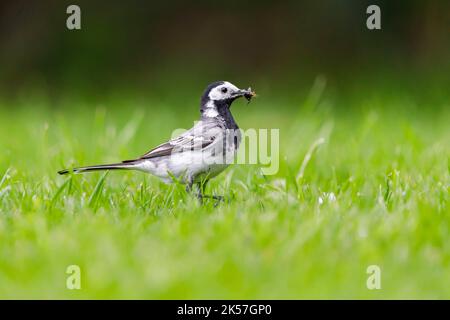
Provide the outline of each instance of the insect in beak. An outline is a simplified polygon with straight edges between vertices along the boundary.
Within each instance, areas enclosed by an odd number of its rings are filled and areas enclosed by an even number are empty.
[[[249,104],[250,102],[253,97],[256,97],[256,94],[251,88],[250,86],[247,90],[243,90],[244,92],[244,96],[246,100],[247,100]]]

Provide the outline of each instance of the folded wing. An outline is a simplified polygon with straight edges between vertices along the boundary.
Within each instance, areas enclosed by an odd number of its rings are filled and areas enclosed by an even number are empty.
[[[169,141],[158,146],[149,151],[137,159],[122,161],[125,163],[137,161],[139,160],[150,159],[158,157],[169,156],[175,153],[178,153],[195,150],[199,151],[209,146],[222,131],[222,129],[215,123],[200,121],[194,127],[182,134],[174,138]]]

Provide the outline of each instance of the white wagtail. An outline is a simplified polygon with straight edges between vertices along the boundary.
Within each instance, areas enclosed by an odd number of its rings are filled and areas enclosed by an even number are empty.
[[[245,90],[241,89],[226,81],[219,81],[209,84],[201,98],[200,105],[201,118],[191,129],[146,153],[138,159],[124,161],[120,163],[98,165],[75,168],[71,170],[60,170],[58,174],[66,174],[72,171],[77,174],[91,171],[120,169],[137,170],[152,174],[160,178],[167,183],[171,182],[175,179],[180,182],[186,184],[186,189],[191,192],[193,184],[198,184],[200,193],[196,195],[200,198],[204,197],[212,197],[216,199],[220,197],[204,196],[204,189],[208,180],[223,171],[230,163],[229,159],[233,158],[239,146],[241,138],[239,129],[230,111],[231,104],[239,97],[244,97],[249,101],[256,95],[250,88]]]

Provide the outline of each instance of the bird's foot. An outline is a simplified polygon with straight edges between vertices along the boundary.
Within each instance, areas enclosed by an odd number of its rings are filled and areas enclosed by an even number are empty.
[[[201,203],[203,204],[203,199],[211,199],[216,200],[216,202],[214,206],[217,206],[219,202],[225,202],[226,198],[224,196],[212,195],[207,195],[199,193],[196,193],[196,196],[200,202]]]

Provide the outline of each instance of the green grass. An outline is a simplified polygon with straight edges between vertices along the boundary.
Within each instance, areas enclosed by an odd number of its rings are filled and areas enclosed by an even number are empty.
[[[247,107],[242,101],[232,107],[236,117],[242,128],[280,128],[280,169],[277,175],[264,177],[257,166],[234,166],[212,181],[208,187],[210,193],[227,195],[232,201],[215,207],[212,200],[202,206],[179,185],[165,185],[153,177],[137,172],[115,172],[68,176],[57,176],[56,171],[65,167],[114,161],[138,156],[170,136],[173,128],[189,128],[197,115],[195,100],[188,109],[182,96],[175,103],[110,98],[101,105],[71,101],[54,108],[47,99],[25,98],[12,103],[3,102],[0,108],[0,267],[0,298],[450,298],[450,215],[449,205],[450,105],[436,106],[418,105],[414,98],[383,95],[372,98],[354,97],[351,107],[338,99],[320,97],[313,90],[306,101],[283,101],[262,96]],[[66,267],[76,264],[81,268],[81,290],[66,290]],[[378,265],[381,269],[382,290],[367,290],[366,284],[368,265]],[[309,162],[304,157],[319,137],[326,140],[312,152]]]

